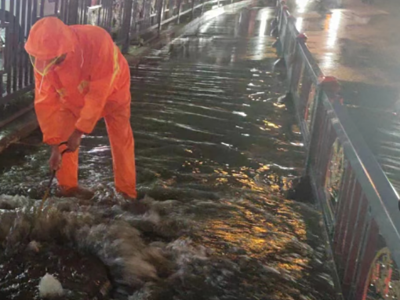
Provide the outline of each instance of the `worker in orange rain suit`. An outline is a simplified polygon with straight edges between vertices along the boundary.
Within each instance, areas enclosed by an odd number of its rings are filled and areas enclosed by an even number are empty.
[[[106,124],[111,146],[116,189],[127,198],[136,198],[136,179],[133,136],[130,124],[130,73],[128,64],[108,33],[100,27],[85,25],[79,25],[67,26],[60,20],[54,17],[48,17],[40,20],[32,27],[25,48],[30,56],[34,68],[35,78],[35,108],[40,127],[43,133],[43,141],[52,146],[52,154],[49,162],[51,170],[57,170],[57,177],[61,195],[90,197],[94,193],[78,186],[78,148],[80,144],[82,135],[91,133],[99,119],[104,117]],[[68,148],[71,152],[64,154],[62,161],[58,144],[66,140]]]

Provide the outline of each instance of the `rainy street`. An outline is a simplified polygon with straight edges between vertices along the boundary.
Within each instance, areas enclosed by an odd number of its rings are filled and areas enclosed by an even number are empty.
[[[104,122],[100,121],[92,135],[84,137],[80,151],[80,183],[96,190],[95,198],[89,201],[52,197],[46,204],[45,211],[39,215],[37,209],[49,178],[48,163],[49,149],[40,143],[40,134],[36,133],[10,148],[0,156],[1,173],[0,202],[1,214],[0,299],[40,299],[37,287],[41,278],[47,273],[53,274],[61,283],[64,289],[63,299],[172,299],[176,300],[291,299],[337,299],[331,262],[328,256],[322,216],[312,199],[288,200],[287,193],[302,174],[305,156],[301,135],[291,103],[277,101],[286,94],[283,70],[274,70],[273,65],[278,56],[272,45],[275,39],[269,35],[274,8],[262,7],[262,2],[252,2],[251,6],[222,13],[209,22],[203,23],[160,49],[154,49],[137,68],[131,68],[132,113],[131,122],[135,138],[139,198],[147,205],[148,211],[143,215],[134,215],[120,204],[120,196],[114,192],[111,153]]]

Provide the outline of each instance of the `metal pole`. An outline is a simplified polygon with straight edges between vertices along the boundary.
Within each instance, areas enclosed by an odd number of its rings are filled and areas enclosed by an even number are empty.
[[[177,20],[177,24],[180,24],[180,20],[181,6],[182,0],[177,0],[177,17],[178,15]]]
[[[202,16],[204,11],[204,7],[205,3],[204,0],[200,0],[201,2],[201,9],[200,16]]]
[[[192,4],[191,11],[192,9],[191,14],[191,18],[194,19],[194,14],[195,0],[192,0]]]
[[[158,3],[158,13],[157,11],[158,17],[157,15],[158,21],[157,19],[158,25],[158,35],[160,35],[161,28],[161,24],[163,11],[163,0],[159,0]]]
[[[122,43],[122,52],[124,53],[128,52],[130,41],[130,35],[131,21],[132,11],[133,1],[131,0],[126,0],[124,1],[123,14],[123,19],[121,27]]]
[[[69,25],[73,24],[77,24],[78,14],[78,0],[70,0],[68,10],[67,8],[68,13],[67,20],[65,20]]]

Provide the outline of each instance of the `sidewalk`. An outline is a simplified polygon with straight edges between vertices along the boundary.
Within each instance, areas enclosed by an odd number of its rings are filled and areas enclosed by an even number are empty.
[[[295,16],[298,30],[305,33],[308,37],[307,44],[320,66],[325,75],[334,76],[343,81],[358,82],[369,84],[397,87],[397,82],[400,77],[400,57],[398,53],[400,48],[400,33],[398,29],[400,8],[397,1],[393,0],[385,1],[374,4],[365,4],[358,0],[344,0],[341,9],[331,9],[329,13],[318,12],[318,6],[315,1],[305,0],[288,0],[288,5],[291,13]]]

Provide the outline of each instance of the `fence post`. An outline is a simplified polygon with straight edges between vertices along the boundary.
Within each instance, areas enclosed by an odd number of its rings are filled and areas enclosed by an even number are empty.
[[[194,19],[194,14],[195,0],[192,0],[191,15],[191,19]]]
[[[281,28],[278,29],[278,33],[280,42],[281,49],[283,50],[285,48],[285,44],[287,32],[288,31],[287,29],[289,22],[289,18],[290,14],[288,10],[288,8],[285,4],[282,9],[282,15]]]
[[[159,0],[158,3],[157,21],[158,23],[158,35],[160,35],[161,28],[161,24],[163,11],[163,0]]]
[[[204,15],[203,14],[205,3],[205,1],[204,0],[200,0],[201,4],[201,9],[200,16]]]
[[[287,10],[288,12],[288,7],[285,2],[282,1],[279,17],[279,21],[278,32],[281,37],[284,30],[284,26],[286,26],[285,21],[285,15]]]
[[[180,20],[181,6],[182,0],[177,0],[177,7],[178,5],[177,10],[177,24],[180,24]]]
[[[130,34],[130,38],[136,37],[138,32],[138,25],[135,23],[137,23],[138,11],[138,4],[137,0],[133,0],[132,2],[131,17],[131,23]]]
[[[338,101],[339,103],[343,104],[343,99],[339,94],[341,89],[340,85],[336,77],[330,76],[325,76],[321,84],[322,87],[328,97],[330,102],[333,103]]]
[[[128,52],[130,41],[130,35],[132,11],[133,1],[131,0],[126,0],[124,1],[123,14],[123,20],[121,25],[122,45],[122,52],[124,53]]]
[[[315,129],[314,131],[315,126],[320,126],[320,124],[316,124],[316,117],[319,105],[322,105],[321,100],[323,96],[323,93],[325,93],[331,102],[340,101],[341,104],[343,101],[339,94],[340,90],[340,85],[336,78],[332,76],[324,76],[319,82],[317,88],[314,101],[315,101],[311,114],[310,135],[309,145],[307,151],[306,159],[305,164],[305,172],[308,176],[309,170],[311,163],[311,157],[314,153],[313,152],[313,146],[315,142]]]
[[[67,20],[63,20],[66,21],[69,25],[73,24],[77,24],[78,12],[79,0],[71,0],[69,1],[68,10],[68,16]]]
[[[168,5],[168,17],[167,17],[168,19],[172,17],[173,17],[174,11],[174,6],[175,0],[169,0]]]
[[[289,88],[291,91],[293,88],[297,88],[301,75],[301,67],[304,62],[303,62],[301,57],[299,56],[300,46],[301,43],[305,43],[307,41],[307,37],[304,33],[300,33],[293,42],[294,43],[295,43],[293,47],[292,48],[289,40],[288,47],[288,59],[287,64]]]

